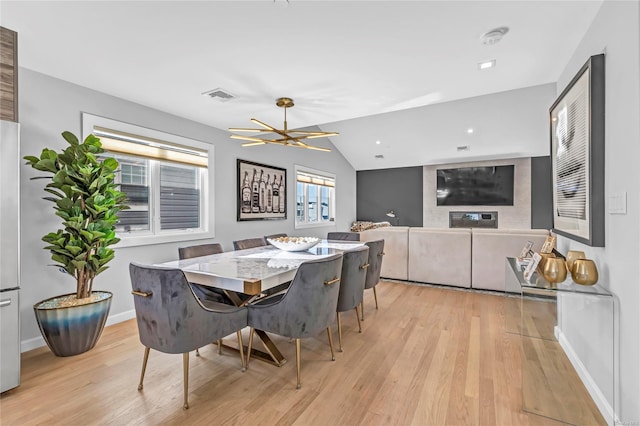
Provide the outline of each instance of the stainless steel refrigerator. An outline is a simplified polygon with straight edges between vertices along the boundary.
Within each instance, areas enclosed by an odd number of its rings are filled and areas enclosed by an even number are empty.
[[[19,239],[19,217],[20,195],[19,187],[21,162],[19,144],[19,123],[0,120],[0,275],[0,393],[16,387],[20,384],[20,309],[19,304],[20,292]]]

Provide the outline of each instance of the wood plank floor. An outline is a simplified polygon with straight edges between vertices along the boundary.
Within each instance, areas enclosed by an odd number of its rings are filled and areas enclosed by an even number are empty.
[[[379,310],[375,310],[372,291],[365,292],[365,317],[362,334],[358,333],[354,313],[343,314],[344,353],[336,352],[336,362],[331,362],[326,333],[302,341],[302,388],[296,391],[295,344],[275,336],[274,340],[289,362],[280,368],[252,359],[248,371],[242,373],[237,355],[227,349],[219,356],[215,345],[200,349],[201,357],[190,357],[189,410],[182,410],[182,356],[151,352],[143,391],[137,390],[143,352],[134,320],[107,327],[96,348],[85,354],[67,358],[57,358],[45,347],[22,354],[22,386],[2,394],[0,401],[0,422],[3,426],[44,424],[77,425],[97,424],[124,425],[134,424],[354,425],[557,425],[561,423],[522,410],[522,377],[520,336],[505,331],[505,316],[520,299],[496,295],[385,281],[378,285]],[[576,402],[582,424],[604,424],[591,399],[583,398]],[[540,358],[559,357],[568,362],[562,352],[545,340],[544,345],[525,348]],[[566,382],[567,389],[582,389],[580,395],[587,394],[574,371],[563,368],[555,379]],[[563,400],[544,400],[551,410],[563,405]],[[225,340],[234,343],[232,336]]]

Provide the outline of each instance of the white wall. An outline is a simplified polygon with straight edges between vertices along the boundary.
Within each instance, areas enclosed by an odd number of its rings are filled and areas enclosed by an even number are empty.
[[[615,395],[618,418],[625,424],[638,424],[640,420],[640,326],[640,292],[639,288],[640,230],[639,222],[640,168],[637,163],[640,156],[640,11],[638,1],[605,1],[593,23],[566,66],[558,81],[557,90],[559,95],[590,55],[605,53],[606,84],[605,107],[605,197],[608,210],[610,197],[627,192],[627,214],[605,214],[605,248],[593,248],[560,236],[557,244],[561,253],[571,249],[581,250],[596,261],[600,274],[600,283],[613,293],[617,306],[617,319],[614,346],[617,366]],[[584,324],[580,334],[573,330],[562,330],[566,338],[590,374],[597,378],[600,374],[589,360],[607,357],[608,330],[588,326],[596,315],[598,322],[605,324],[610,315],[607,309],[582,309],[571,300],[562,300],[560,323]]]
[[[424,166],[423,173],[423,226],[435,228],[449,228],[449,211],[498,211],[498,228],[503,229],[531,229],[531,158],[517,158],[515,159],[499,160],[476,162],[443,164],[435,166],[431,165]],[[437,206],[436,193],[437,181],[436,170],[445,168],[468,167],[497,166],[495,165],[514,165],[514,206]]]
[[[232,250],[232,240],[283,232],[293,235],[326,236],[327,231],[346,230],[355,219],[356,205],[356,172],[336,149],[329,153],[273,146],[242,148],[239,142],[229,139],[228,132],[210,127],[21,68],[19,81],[21,136],[21,155],[40,155],[42,148],[61,149],[66,144],[59,133],[66,130],[81,136],[81,111],[199,140],[215,145],[215,241],[222,243],[225,250]],[[284,221],[260,221],[236,222],[236,158],[287,168],[287,187],[294,188],[294,163],[334,173],[337,181],[337,201],[336,222],[334,226],[294,230],[295,201],[293,189],[289,189],[287,196],[288,219]],[[75,280],[51,267],[49,253],[43,249],[42,235],[58,229],[60,221],[54,214],[51,203],[43,200],[45,181],[29,179],[38,173],[25,165],[21,170],[21,310],[23,351],[42,344],[31,305],[49,297],[75,291]],[[129,262],[157,263],[177,259],[177,248],[190,243],[184,242],[116,249],[116,256],[109,269],[96,279],[95,288],[114,292],[110,320],[126,318],[132,314],[133,306],[128,269]],[[248,117],[239,117],[240,122]]]

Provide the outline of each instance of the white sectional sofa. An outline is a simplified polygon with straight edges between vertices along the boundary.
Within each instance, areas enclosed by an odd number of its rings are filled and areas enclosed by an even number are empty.
[[[425,282],[471,288],[472,229],[449,229],[409,228],[408,265],[408,279],[412,281]]]
[[[533,251],[538,251],[549,234],[547,230],[514,229],[442,228],[397,227],[393,226],[367,230],[360,233],[360,240],[365,241],[385,239],[385,255],[382,265],[381,276],[387,278],[456,286],[461,287],[501,291],[505,291],[505,258],[517,256],[528,241],[533,241]]]
[[[473,251],[471,266],[473,287],[483,289],[505,291],[504,277],[505,273],[505,258],[518,256],[527,241],[533,241],[532,251],[539,251],[549,233],[547,230],[485,229],[473,229]]]
[[[384,251],[385,255],[383,259],[381,270],[381,277],[403,280],[407,280],[408,238],[409,227],[393,226],[395,227],[385,227],[368,230],[360,233],[360,241],[372,241],[381,239],[385,239]]]

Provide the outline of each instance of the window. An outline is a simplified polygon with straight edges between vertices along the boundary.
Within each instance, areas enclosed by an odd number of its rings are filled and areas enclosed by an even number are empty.
[[[119,246],[127,246],[189,240],[213,237],[212,196],[208,190],[213,187],[211,169],[213,148],[208,144],[83,113],[83,130],[85,135],[92,133],[100,138],[105,153],[116,158],[120,165],[116,178],[122,192],[127,193],[130,209],[121,211],[116,231],[121,239]]]
[[[301,228],[315,226],[322,226],[334,222],[335,218],[335,175],[326,172],[295,166],[296,182],[296,215],[295,228]]]

